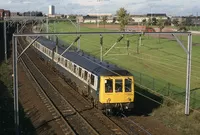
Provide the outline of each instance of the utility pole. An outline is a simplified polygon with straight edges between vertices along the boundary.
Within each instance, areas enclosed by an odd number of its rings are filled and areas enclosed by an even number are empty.
[[[13,39],[13,70],[14,76],[13,81],[13,85],[14,101],[14,113],[15,129],[16,135],[19,135],[19,110],[18,95],[18,81],[17,66],[17,37],[13,37],[12,41]]]
[[[46,32],[49,33],[49,22],[47,21],[49,21],[47,16],[46,21]],[[49,37],[50,36],[47,36],[47,40]]]
[[[101,63],[103,60],[103,37],[104,36],[100,35],[100,57]]]
[[[80,23],[78,18],[77,22],[78,20],[77,25],[78,29],[77,27],[78,31],[79,33],[80,31]],[[78,44],[78,51],[80,51],[80,39],[79,37]],[[80,36],[80,35],[79,34],[79,36]]]
[[[6,19],[4,17],[4,49],[5,53],[4,51],[5,55],[5,61],[7,64],[7,39],[6,26]]]
[[[187,57],[187,68],[186,83],[186,91],[185,106],[185,114],[188,115],[189,115],[190,111],[190,88],[191,72],[191,63],[192,47],[192,36],[190,33],[188,36],[188,42]]]
[[[152,9],[150,5],[150,7],[151,19],[151,27],[152,25]]]

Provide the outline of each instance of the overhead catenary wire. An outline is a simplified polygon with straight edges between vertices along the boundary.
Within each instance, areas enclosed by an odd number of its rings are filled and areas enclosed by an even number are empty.
[[[180,73],[184,73],[184,71],[181,71],[170,67],[171,66],[177,68],[182,68],[182,70],[184,70],[184,67],[180,66],[181,67],[173,65],[165,63],[158,61],[152,60],[148,60],[149,61],[147,62],[152,61],[151,64],[153,62],[157,64],[157,63],[160,64],[164,64],[159,66],[161,66],[169,69]],[[148,61],[146,60],[146,59],[135,56],[129,55],[129,56],[144,60]],[[84,40],[95,43],[94,41],[90,41],[86,39],[82,39]],[[198,79],[200,79],[199,77],[192,75],[194,77]],[[167,67],[163,65],[168,65],[168,67]],[[100,45],[95,45],[95,44],[93,45],[98,46]],[[125,54],[120,54],[123,55]]]

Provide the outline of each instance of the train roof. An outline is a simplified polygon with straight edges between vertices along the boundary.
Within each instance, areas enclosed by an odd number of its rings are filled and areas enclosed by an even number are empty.
[[[131,75],[128,71],[107,62],[102,62],[98,59],[85,53],[82,51],[77,52],[75,51],[67,51],[63,56],[73,62],[91,72],[97,75],[98,76],[116,76],[120,75],[123,76],[127,75],[127,76]],[[46,47],[52,50],[55,48],[56,44],[54,41],[48,40],[48,39],[44,37],[40,37],[37,41],[42,44]],[[58,53],[61,54],[66,48],[62,47],[58,47]]]

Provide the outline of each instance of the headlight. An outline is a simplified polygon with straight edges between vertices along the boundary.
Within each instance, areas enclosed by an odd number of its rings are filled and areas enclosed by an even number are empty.
[[[108,97],[107,102],[110,103],[111,99],[109,98]]]
[[[131,103],[131,98],[129,98],[128,99]]]

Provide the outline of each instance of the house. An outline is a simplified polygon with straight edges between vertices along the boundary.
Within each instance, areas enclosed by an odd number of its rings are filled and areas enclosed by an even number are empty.
[[[84,19],[82,15],[78,15],[80,16],[76,16],[76,20],[80,23],[83,23],[84,21]]]
[[[145,15],[131,15],[131,20],[132,18],[133,22],[138,23],[142,23],[144,19],[145,20],[146,18],[146,22],[149,18]]]
[[[164,13],[148,13],[147,16],[149,18],[153,18],[160,19],[161,18],[163,20],[167,20],[168,18],[168,16]]]

